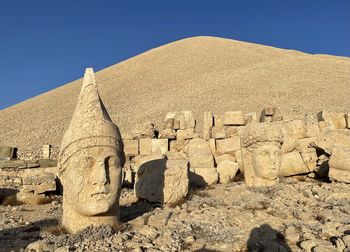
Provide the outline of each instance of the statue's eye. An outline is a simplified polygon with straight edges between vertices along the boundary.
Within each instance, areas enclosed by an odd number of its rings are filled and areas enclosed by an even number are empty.
[[[106,158],[106,163],[107,163],[109,167],[119,167],[119,164],[117,158],[113,156],[110,156]]]

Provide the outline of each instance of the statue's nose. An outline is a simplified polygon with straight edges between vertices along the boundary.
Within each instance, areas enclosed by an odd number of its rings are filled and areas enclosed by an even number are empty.
[[[92,178],[94,182],[94,184],[100,184],[105,185],[107,182],[107,177],[105,163],[102,161],[97,161],[94,167],[94,171],[92,175],[93,176]]]

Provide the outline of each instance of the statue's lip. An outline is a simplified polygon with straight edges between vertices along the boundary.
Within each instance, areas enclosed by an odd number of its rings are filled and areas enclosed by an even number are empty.
[[[98,195],[105,196],[109,196],[109,192],[107,191],[103,192],[98,192],[91,194],[92,198],[94,196],[100,196]]]

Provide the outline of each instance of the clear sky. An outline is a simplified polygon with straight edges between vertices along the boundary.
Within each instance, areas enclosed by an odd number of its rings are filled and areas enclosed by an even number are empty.
[[[350,57],[350,1],[324,0],[236,0],[138,0],[104,0],[0,0],[0,110],[81,77],[85,68],[91,66],[97,71],[152,48],[183,38],[200,35],[210,35],[298,50],[306,52],[338,55]]]

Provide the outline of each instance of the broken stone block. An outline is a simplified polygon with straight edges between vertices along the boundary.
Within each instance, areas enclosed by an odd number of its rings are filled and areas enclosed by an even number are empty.
[[[210,138],[208,142],[209,142],[209,147],[213,155],[214,155],[214,154],[216,151],[216,140],[212,138]]]
[[[213,114],[212,112],[204,112],[203,123],[203,137],[205,140],[209,140],[211,133],[210,134],[211,129],[214,125],[214,121]]]
[[[217,167],[217,171],[219,175],[219,182],[222,184],[226,184],[232,181],[232,180],[236,175],[239,169],[237,163],[231,160],[227,159],[220,162]]]
[[[190,140],[171,140],[170,143],[170,151],[180,151],[187,145]]]
[[[137,180],[135,183],[135,193],[136,197],[145,199],[152,202],[158,202],[166,204],[175,204],[187,196],[189,183],[188,172],[188,161],[184,160],[170,160],[160,159],[149,161],[140,166],[137,173]]]
[[[175,119],[179,121],[180,123],[180,129],[183,130],[187,129],[191,129],[195,127],[195,120],[192,111],[182,111],[177,113]]]
[[[246,124],[251,123],[255,123],[259,122],[258,117],[256,112],[252,112],[252,113],[245,114],[245,122]]]
[[[236,159],[233,155],[227,154],[223,154],[225,155],[216,156],[215,159],[216,164],[218,164],[224,161],[228,160],[234,162],[236,161]]]
[[[225,132],[225,138],[229,138],[235,136],[239,135],[238,134],[239,127],[237,126],[224,126]]]
[[[151,151],[154,152],[158,150],[159,149],[162,154],[165,155],[165,154],[168,150],[168,139],[151,139]]]
[[[276,107],[274,107],[273,110],[273,116],[272,120],[273,122],[278,121],[282,121],[283,119],[283,117],[280,109]]]
[[[187,159],[186,155],[182,152],[174,151],[168,151],[167,153],[166,151],[166,156],[167,160],[174,159]]]
[[[229,126],[229,125],[234,126],[240,126],[245,125],[244,115],[242,111],[226,111],[224,114],[224,125]]]
[[[321,111],[318,115],[320,121],[325,121],[326,125],[327,128],[336,129],[345,129],[346,127],[345,113],[332,113],[324,111]]]
[[[316,150],[315,148],[303,148],[305,149],[301,149],[300,152],[302,158],[304,162],[308,167],[308,168],[310,171],[314,171],[317,165],[317,161],[318,159],[317,155]]]
[[[147,122],[145,123],[136,125],[136,128],[131,132],[132,136],[133,139],[150,138],[154,138],[156,130],[153,123],[149,122]]]
[[[208,168],[197,167],[195,168],[191,168],[190,171],[189,177],[190,183],[195,185],[198,186],[209,186],[217,183],[219,178],[219,176],[216,169],[214,167]]]
[[[174,123],[175,119],[173,118],[166,118],[164,122],[164,129],[173,129],[174,127]]]
[[[349,130],[342,131],[344,130],[332,130],[324,133],[315,139],[312,144],[316,147],[323,150],[324,151],[328,154],[332,154],[331,149],[334,145],[337,145],[346,147],[350,148],[350,132],[347,131]]]
[[[143,138],[139,139],[139,149],[140,155],[149,155],[152,151],[151,139],[149,138]]]
[[[139,154],[139,140],[123,140],[124,150],[125,155],[128,156],[135,156]]]
[[[235,153],[235,157],[237,164],[238,162],[239,169],[241,173],[244,173],[244,169],[243,160],[242,150],[240,149],[241,150],[237,150]]]
[[[305,121],[303,120],[291,120],[289,121],[285,121],[281,122],[281,128],[284,138],[300,139],[306,137],[306,132]]]
[[[40,167],[57,167],[57,160],[49,159],[40,159],[36,162],[38,162]]]
[[[17,148],[6,146],[0,146],[0,160],[9,160],[16,157]]]
[[[234,155],[235,152],[241,148],[240,143],[240,138],[239,136],[235,136],[230,138],[224,139],[220,139],[216,140],[216,149],[219,153],[224,154],[229,154]]]
[[[220,139],[224,139],[226,137],[226,133],[225,128],[224,126],[214,126],[213,128],[212,126],[211,133],[211,138]]]
[[[177,130],[177,140],[183,140],[190,139],[194,138],[195,135],[194,128],[187,128],[189,129]]]
[[[290,176],[300,174],[309,173],[310,171],[308,167],[304,162],[299,152],[297,151],[292,151],[294,152],[285,153],[281,155],[281,163],[279,176]]]
[[[306,137],[314,137],[320,135],[321,133],[319,125],[317,116],[315,115],[305,114],[305,123],[306,133]]]
[[[199,138],[195,139],[192,139],[189,143],[185,148],[184,151],[188,156],[190,162],[190,166],[191,168],[196,167],[214,167],[214,160],[213,156],[209,147],[209,143],[203,139]]]
[[[173,129],[163,129],[165,130],[161,130],[159,134],[159,138],[162,139],[176,139],[176,131]]]
[[[342,146],[336,145],[332,147],[331,152],[331,156],[329,162],[329,177],[333,180],[348,183],[350,183],[350,148]]]

